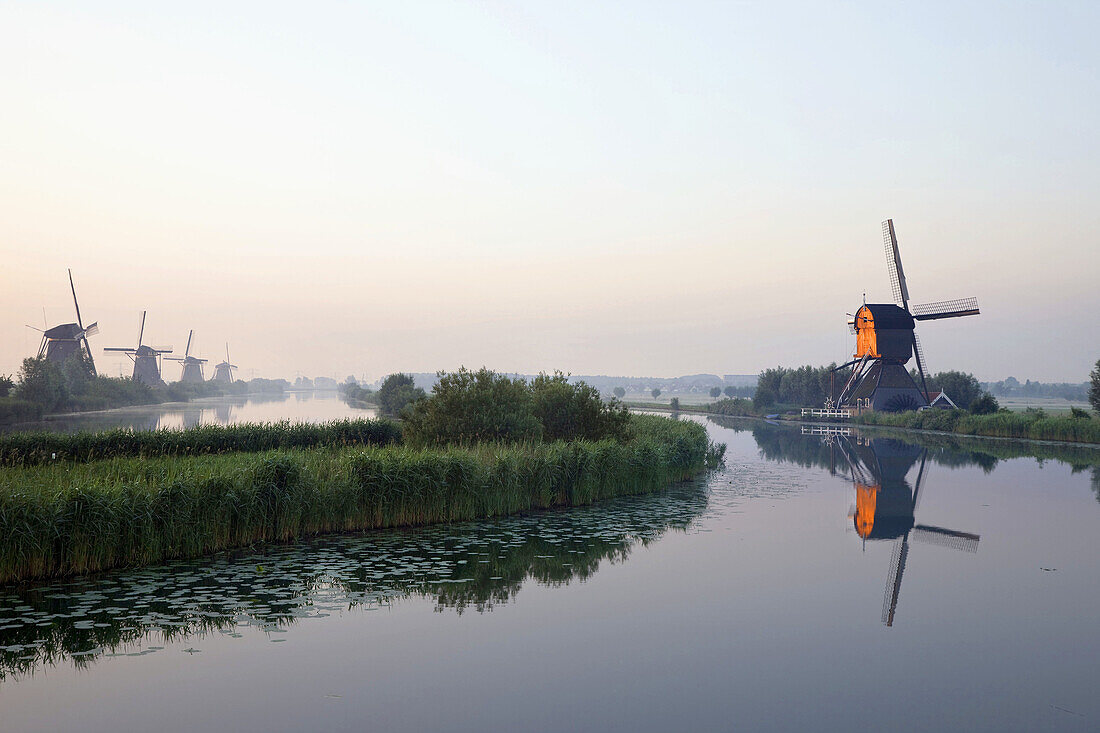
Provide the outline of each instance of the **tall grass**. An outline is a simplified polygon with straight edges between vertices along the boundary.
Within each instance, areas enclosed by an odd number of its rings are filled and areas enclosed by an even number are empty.
[[[282,422],[257,424],[245,423],[227,426],[205,425],[179,430],[138,431],[119,429],[100,432],[58,433],[46,431],[19,432],[0,435],[0,466],[32,466],[57,461],[83,462],[123,457],[185,456],[326,446],[385,445],[400,442],[400,428],[393,422],[381,419],[337,420],[320,424]]]
[[[1100,419],[1063,416],[1052,417],[1040,410],[1020,412],[1001,411],[986,415],[975,415],[957,410],[925,410],[917,412],[892,413],[870,412],[856,419],[863,424],[951,432],[967,435],[1038,440],[1052,440],[1074,442],[1100,443]]]
[[[0,582],[77,574],[201,555],[230,548],[329,532],[446,522],[507,515],[528,510],[589,503],[607,497],[652,491],[689,477],[718,457],[701,425],[648,417],[633,421],[636,436],[628,441],[570,442],[417,449],[402,446],[341,448],[327,447],[177,458],[115,458],[83,464],[68,463],[4,469],[0,478]]]

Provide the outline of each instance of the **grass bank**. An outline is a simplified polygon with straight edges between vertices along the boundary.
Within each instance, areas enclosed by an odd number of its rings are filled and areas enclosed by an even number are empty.
[[[395,422],[379,419],[336,420],[318,424],[281,422],[260,424],[206,425],[179,430],[160,430],[138,431],[120,429],[98,432],[61,433],[40,431],[0,434],[0,467],[32,466],[55,462],[85,463],[99,460],[129,457],[174,457],[301,448],[332,447],[355,445],[386,445],[401,442],[401,430]]]
[[[365,447],[325,447],[201,456],[140,458],[118,457],[82,463],[68,462],[0,469],[0,583],[69,575],[199,556],[226,549],[331,532],[429,524],[501,516],[535,509],[586,504],[605,498],[653,491],[693,475],[721,457],[701,425],[651,416],[631,416],[629,439],[414,449],[405,446]]]
[[[852,422],[856,424],[874,425],[921,430],[931,430],[975,436],[1088,443],[1100,443],[1100,420],[1089,417],[1051,416],[1040,410],[1025,412],[1001,411],[986,415],[976,415],[958,410],[933,410],[916,412],[894,413],[871,412],[855,418]]]

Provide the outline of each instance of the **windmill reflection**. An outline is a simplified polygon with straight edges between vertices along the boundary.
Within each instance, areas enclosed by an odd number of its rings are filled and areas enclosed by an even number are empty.
[[[825,437],[833,446],[836,459],[832,471],[845,474],[845,469],[837,470],[837,465],[845,466],[856,491],[855,509],[850,514],[856,533],[865,541],[893,541],[894,545],[883,601],[882,620],[885,625],[892,626],[897,608],[903,576],[909,554],[910,542],[938,545],[963,552],[976,553],[980,535],[916,522],[918,507],[927,473],[928,452],[926,447],[886,438],[862,438],[845,435],[839,432]],[[910,485],[908,478],[914,466],[918,466],[914,482]]]

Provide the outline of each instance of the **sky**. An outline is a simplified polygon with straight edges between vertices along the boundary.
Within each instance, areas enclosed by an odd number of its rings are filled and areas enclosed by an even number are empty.
[[[227,342],[240,377],[346,376],[487,366],[501,371],[650,376],[754,373],[769,366],[845,362],[855,346],[845,320],[863,302],[890,302],[880,222],[893,217],[913,301],[976,296],[981,316],[918,324],[931,370],[962,369],[986,380],[1084,381],[1100,354],[1100,52],[1100,5],[1093,3],[468,2],[130,3],[0,2],[0,373],[13,373],[37,349],[41,325],[74,320],[66,268],[72,268],[83,318],[101,325],[91,342],[101,373],[130,372],[126,358],[99,349],[135,344],[142,310],[148,310],[144,343],[182,350],[192,328],[198,355],[220,360]]]

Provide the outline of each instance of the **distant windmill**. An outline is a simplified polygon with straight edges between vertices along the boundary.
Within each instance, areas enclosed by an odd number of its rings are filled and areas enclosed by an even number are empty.
[[[195,357],[190,355],[190,347],[193,335],[193,328],[189,333],[184,356],[168,356],[163,358],[170,360],[182,362],[182,368],[181,381],[187,383],[198,383],[204,381],[203,366],[208,360]]]
[[[883,601],[882,622],[887,626],[893,625],[899,599],[902,580],[908,557],[910,540],[947,547],[958,551],[976,553],[981,536],[936,526],[916,524],[915,517],[926,472],[927,448],[890,439],[876,438],[854,445],[843,437],[838,435],[836,442],[848,463],[856,492],[856,506],[851,515],[857,534],[865,541],[887,540],[895,543]],[[905,477],[919,458],[920,464],[913,487],[909,487]]]
[[[229,350],[228,344],[226,344],[226,360],[215,365],[215,372],[211,381],[232,382],[233,378],[232,370],[238,368],[230,363]]]
[[[161,370],[160,359],[161,355],[172,351],[171,347],[160,349],[150,347],[142,344],[146,314],[143,310],[138,339],[136,347],[105,347],[104,352],[117,352],[126,353],[134,363],[133,379],[151,387],[166,386],[161,377]]]
[[[915,321],[962,317],[980,314],[977,298],[969,298],[909,306],[909,295],[892,220],[885,220],[882,225],[888,268],[895,304],[863,304],[848,324],[857,337],[855,359],[833,370],[852,369],[836,402],[837,407],[866,406],[877,411],[915,410],[930,405],[930,396],[925,378],[927,362],[915,333]],[[905,365],[914,355],[921,382],[919,389]]]
[[[42,332],[42,338],[37,357],[60,363],[74,356],[81,356],[87,359],[92,375],[97,374],[87,337],[98,333],[98,325],[95,321],[86,328],[83,326],[70,268],[68,272],[77,320],[76,323],[61,324],[44,330],[29,326],[28,327]]]

